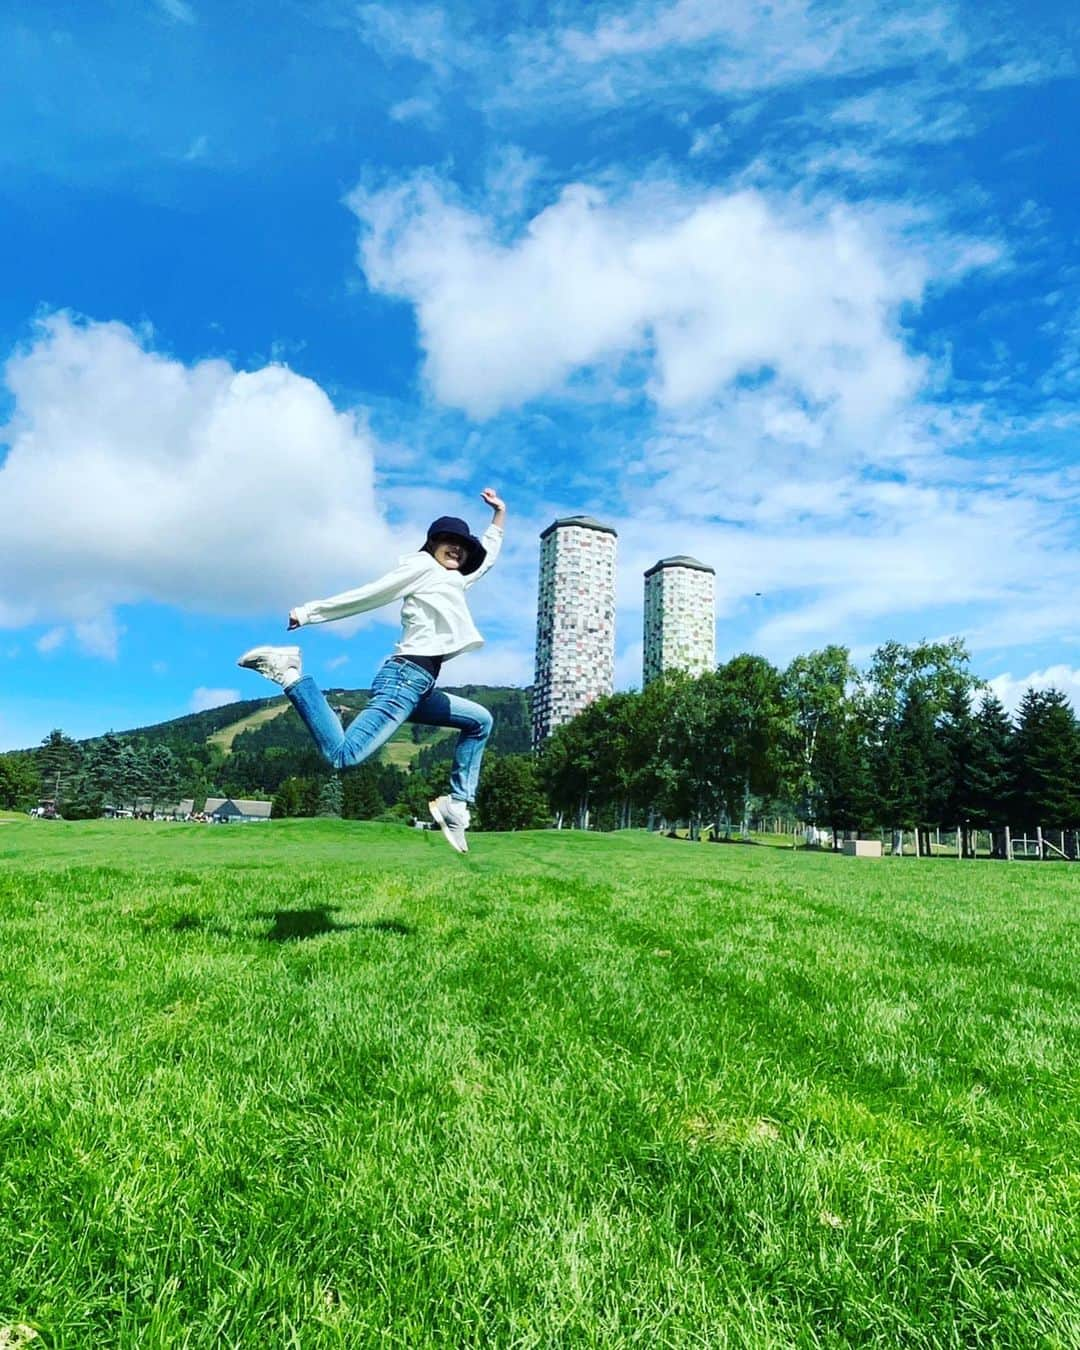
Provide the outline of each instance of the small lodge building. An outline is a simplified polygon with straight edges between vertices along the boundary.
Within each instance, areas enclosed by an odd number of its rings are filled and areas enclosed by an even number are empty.
[[[207,799],[203,812],[208,819],[216,823],[250,823],[270,820],[272,802],[254,800],[213,797]]]
[[[144,819],[186,821],[194,819],[219,823],[245,823],[270,820],[271,802],[217,797],[209,797],[201,812],[195,812],[193,799],[184,799],[174,804],[157,805],[148,798],[138,798],[133,805],[105,805],[102,813],[106,818],[119,819],[139,818]]]

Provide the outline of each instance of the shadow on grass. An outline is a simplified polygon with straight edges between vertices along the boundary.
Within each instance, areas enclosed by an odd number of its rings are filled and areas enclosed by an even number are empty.
[[[392,933],[408,936],[415,931],[413,927],[399,920],[383,919],[349,923],[338,923],[333,917],[333,907],[316,906],[305,910],[278,910],[269,915],[263,913],[262,918],[272,918],[274,924],[265,936],[267,941],[278,942],[302,941],[329,933],[363,929]]]
[[[381,919],[344,923],[337,922],[333,916],[333,906],[316,906],[308,909],[284,910],[258,913],[255,917],[263,921],[271,921],[270,930],[262,935],[267,941],[280,943],[302,941],[332,933],[364,929],[410,937],[416,930],[413,926],[397,919]],[[197,930],[216,932],[224,936],[233,935],[224,930],[213,926],[197,915],[186,914],[181,916],[171,925],[172,931],[179,933]]]

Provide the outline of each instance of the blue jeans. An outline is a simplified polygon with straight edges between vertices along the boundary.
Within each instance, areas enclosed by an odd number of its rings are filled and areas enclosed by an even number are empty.
[[[459,733],[451,774],[451,797],[460,801],[474,801],[483,754],[493,724],[491,714],[481,705],[436,689],[433,675],[411,662],[390,659],[379,668],[373,682],[371,700],[344,732],[341,722],[312,677],[305,676],[284,691],[312,735],[321,753],[337,770],[355,766],[374,754],[405,721],[458,729]]]

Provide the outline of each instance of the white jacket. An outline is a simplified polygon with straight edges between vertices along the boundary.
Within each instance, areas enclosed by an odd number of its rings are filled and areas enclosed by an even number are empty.
[[[309,602],[293,610],[301,626],[344,618],[404,599],[401,612],[402,635],[395,647],[396,654],[450,657],[481,647],[484,640],[474,625],[466,600],[466,591],[488,571],[498,557],[503,537],[503,529],[491,524],[480,538],[487,555],[477,571],[467,575],[443,567],[424,550],[403,556],[395,569],[369,584],[324,600]]]

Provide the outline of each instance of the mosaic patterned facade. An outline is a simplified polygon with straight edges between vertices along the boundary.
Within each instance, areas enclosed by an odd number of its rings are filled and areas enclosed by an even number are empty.
[[[535,674],[532,712],[533,744],[536,748],[559,726],[568,721],[599,696],[612,693],[614,678],[615,636],[615,572],[617,532],[588,516],[557,519],[541,535],[541,544]]]
[[[715,572],[712,568],[684,554],[659,561],[645,573],[643,684],[648,684],[666,670],[678,670],[697,675],[715,668]]]

